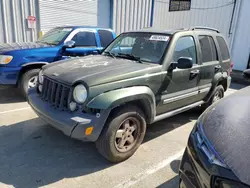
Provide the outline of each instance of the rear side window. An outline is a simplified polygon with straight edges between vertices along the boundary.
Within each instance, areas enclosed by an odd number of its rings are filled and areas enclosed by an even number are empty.
[[[78,32],[72,39],[74,42],[75,40],[75,46],[78,47],[96,47],[96,43],[95,34],[91,32]]]
[[[223,37],[220,37],[218,36],[216,37],[218,42],[219,46],[221,52],[222,60],[226,60],[230,59],[230,56],[228,48],[226,43]]]
[[[202,61],[203,63],[213,61],[217,61],[218,59],[217,51],[216,48],[215,43],[212,37],[210,36],[199,36],[199,40],[201,48],[202,57]]]
[[[113,38],[113,36],[111,32],[106,30],[98,30],[98,33],[100,37],[101,46],[105,48],[107,46],[112,42]]]

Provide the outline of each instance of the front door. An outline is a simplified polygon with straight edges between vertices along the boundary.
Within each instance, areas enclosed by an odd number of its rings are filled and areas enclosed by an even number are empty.
[[[77,33],[76,33],[72,39],[71,40],[75,41],[75,47],[73,48],[67,48],[64,53],[64,55],[69,56],[75,57],[78,56],[83,56],[93,54],[98,54],[98,49],[99,49],[97,44],[96,37],[94,32],[86,31],[81,31]]]
[[[179,69],[177,68],[173,70],[166,73],[164,82],[163,82],[161,90],[161,97],[157,106],[157,115],[179,108],[198,101],[197,97],[198,95],[198,84],[199,80],[200,66],[197,62],[197,52],[195,42],[193,36],[185,36],[180,38],[179,38],[176,44],[172,60],[172,62],[177,62],[180,57],[185,57],[192,58],[193,64],[193,68],[183,69]]]

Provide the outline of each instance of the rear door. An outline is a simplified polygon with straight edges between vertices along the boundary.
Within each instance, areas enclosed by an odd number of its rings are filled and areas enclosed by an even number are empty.
[[[229,51],[228,46],[225,40],[222,36],[216,36],[216,38],[218,45],[218,47],[219,51],[218,49],[221,59],[222,64],[221,62],[222,71],[228,74],[229,75],[231,71],[232,68],[230,55]]]
[[[212,36],[208,35],[199,35],[198,38],[199,43],[200,59],[201,62],[200,71],[199,93],[199,99],[202,100],[207,95],[210,90],[212,86],[212,81],[216,73],[221,72],[221,67],[218,54],[215,43],[215,39]]]

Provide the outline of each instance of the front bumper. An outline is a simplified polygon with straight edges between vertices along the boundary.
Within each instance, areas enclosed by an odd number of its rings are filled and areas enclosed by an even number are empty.
[[[18,76],[21,68],[19,67],[0,67],[0,85],[15,85],[17,82]]]
[[[46,122],[62,132],[66,135],[72,138],[84,141],[93,141],[93,142],[97,140],[104,126],[106,120],[109,114],[108,110],[101,114],[102,115],[98,118],[93,114],[87,114],[80,111],[73,112],[67,111],[61,111],[42,100],[36,92],[36,89],[30,89],[28,95],[28,101],[30,105],[35,112],[40,117]],[[85,135],[85,132],[88,127],[93,127],[93,132],[89,135]]]

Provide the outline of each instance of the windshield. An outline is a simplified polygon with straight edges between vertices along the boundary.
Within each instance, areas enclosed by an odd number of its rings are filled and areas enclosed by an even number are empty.
[[[40,42],[52,45],[56,45],[61,42],[62,39],[72,31],[72,28],[55,28],[51,30],[46,33],[46,34],[39,38],[37,42]]]
[[[108,54],[113,56],[114,57],[121,57],[130,59],[134,60],[138,60],[153,63],[160,63],[160,61],[165,51],[169,41],[169,36],[167,35],[162,34],[146,33],[141,33],[137,32],[139,33],[128,33],[122,34],[118,37],[107,47],[103,53],[104,54]]]

